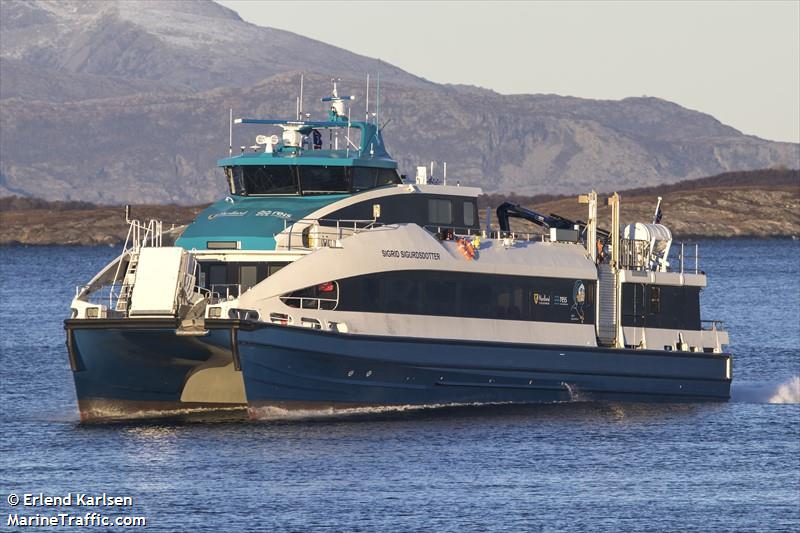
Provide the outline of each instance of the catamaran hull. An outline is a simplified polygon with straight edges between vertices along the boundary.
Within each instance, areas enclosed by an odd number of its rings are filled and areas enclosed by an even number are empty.
[[[77,400],[82,420],[170,415],[198,409],[245,409],[244,383],[234,361],[232,346],[236,345],[235,329],[224,321],[209,327],[207,335],[183,336],[176,334],[177,322],[173,319],[121,319],[99,320],[65,320],[68,353],[75,384]]]
[[[343,409],[368,406],[559,402],[566,401],[664,401],[671,402],[726,401],[730,398],[731,358],[726,354],[717,354],[547,346],[459,340],[438,340],[334,333],[310,329],[265,324],[241,329],[239,333],[239,356],[251,415],[258,416],[261,408],[300,409]]]

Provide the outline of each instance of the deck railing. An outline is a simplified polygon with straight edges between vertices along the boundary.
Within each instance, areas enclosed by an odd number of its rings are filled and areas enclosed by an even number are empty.
[[[708,331],[724,331],[724,321],[720,320],[701,320],[701,329]]]
[[[290,296],[280,298],[282,302],[291,307],[302,309],[318,309],[331,310],[335,309],[338,304],[338,299],[333,299],[313,297],[294,297]]]
[[[632,270],[649,270],[653,268],[657,260],[650,255],[650,245],[649,241],[628,239],[620,239],[620,255],[619,253],[620,268]],[[693,246],[694,254],[687,255],[687,248],[691,252],[692,246],[682,242],[680,244],[680,250],[677,256],[677,266],[673,267],[672,261],[667,271],[672,272],[691,273],[700,274],[699,259],[699,246],[696,242]]]
[[[685,243],[681,242],[680,245],[679,261],[680,265],[680,272],[682,273],[686,272],[687,265],[686,264],[686,260],[688,259],[692,260],[692,265],[688,266],[690,272],[693,268],[695,274],[700,273],[699,262],[700,257],[699,252],[699,246],[696,242],[694,245],[694,255],[686,255],[686,248]]]
[[[328,247],[336,247],[338,241],[347,236],[370,230],[384,225],[374,219],[312,219],[284,220],[284,234],[288,228],[287,241],[281,245],[287,250],[298,249],[307,250]],[[293,242],[298,236],[300,240],[300,246]],[[301,229],[295,229],[299,223]],[[313,246],[310,240],[313,236]],[[276,238],[281,234],[276,234]],[[311,235],[312,230],[315,234]]]
[[[237,298],[241,293],[241,284],[212,284],[209,291],[209,295],[210,299],[217,302],[220,301],[225,301],[233,298]]]

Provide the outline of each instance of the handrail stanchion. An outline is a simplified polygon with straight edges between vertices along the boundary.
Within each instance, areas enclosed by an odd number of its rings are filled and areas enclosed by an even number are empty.
[[[697,242],[695,245],[695,274],[699,274],[699,245]]]

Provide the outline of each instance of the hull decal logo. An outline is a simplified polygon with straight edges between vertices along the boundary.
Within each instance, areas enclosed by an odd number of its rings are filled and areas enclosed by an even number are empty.
[[[577,280],[574,285],[572,297],[573,301],[573,304],[570,310],[571,312],[571,320],[577,322],[584,323],[585,315],[584,305],[586,298],[586,293],[584,284],[581,280]]]
[[[227,211],[211,214],[207,216],[208,220],[213,220],[219,217],[243,217],[250,211],[246,210],[239,210],[237,211]]]

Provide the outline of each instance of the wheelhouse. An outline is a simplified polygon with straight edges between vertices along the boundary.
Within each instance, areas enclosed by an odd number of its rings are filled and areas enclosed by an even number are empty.
[[[333,194],[350,194],[388,185],[402,184],[402,181],[395,168],[388,168],[364,166],[350,166],[282,164],[280,165],[234,165],[224,167],[229,187],[230,193],[237,196],[290,195],[303,196]]]

